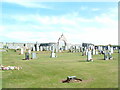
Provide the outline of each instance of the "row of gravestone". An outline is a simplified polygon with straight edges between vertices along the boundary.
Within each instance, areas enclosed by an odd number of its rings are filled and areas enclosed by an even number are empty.
[[[36,58],[36,53],[31,53],[27,52],[26,54],[25,52],[25,60],[34,59]],[[104,60],[113,59],[113,58],[110,51],[105,51],[104,54]],[[90,49],[89,49],[87,53],[87,61],[93,61],[92,57],[92,53]],[[51,51],[51,56],[50,57],[52,58],[57,57],[55,51],[54,53],[54,48],[52,52]],[[30,59],[30,53],[32,55]]]
[[[118,53],[120,53],[120,49],[118,48],[114,48],[109,46],[103,48],[102,46],[97,47],[99,48],[91,47],[93,48],[82,47],[78,49],[82,52],[82,56],[86,55],[87,57],[87,61],[93,61],[92,56],[93,55],[98,55],[100,52],[100,54],[104,54],[104,60],[113,59],[112,54],[113,53],[115,49],[117,50],[118,49]],[[74,52],[76,52],[75,50]],[[77,50],[77,49],[76,48],[76,50]],[[72,52],[73,52],[73,51],[72,50]]]
[[[87,55],[89,61],[90,56],[91,58],[93,54],[94,55],[97,55],[98,53],[103,54],[104,54],[104,59],[107,60],[107,58],[110,58],[112,53],[113,53],[113,47],[103,48],[99,47],[101,48],[97,48],[93,47],[92,49],[90,48],[82,47],[81,52],[82,50],[82,56]],[[53,46],[52,48],[51,57],[56,57],[56,53],[53,51],[55,51],[55,47]],[[24,52],[23,48],[21,48],[21,54],[25,53]],[[28,53],[29,54],[31,54],[31,50],[29,48]],[[108,49],[108,53],[107,51]],[[90,49],[90,50],[89,51],[89,49]],[[120,49],[119,50],[120,52]],[[90,53],[91,53],[91,54],[90,55]]]

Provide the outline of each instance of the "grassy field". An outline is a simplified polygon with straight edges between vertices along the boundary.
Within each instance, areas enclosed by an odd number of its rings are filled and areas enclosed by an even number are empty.
[[[109,60],[107,61],[103,60],[103,55],[94,55],[93,58],[94,62],[86,62],[86,56],[81,56],[81,53],[57,53],[58,58],[50,58],[50,52],[37,52],[37,59],[31,60],[22,60],[24,57],[24,55],[19,55],[19,52],[15,52],[11,50],[8,51],[10,52],[4,52],[2,53],[3,59],[2,64],[7,66],[11,65],[16,66],[20,66],[24,69],[18,70],[16,70],[2,71],[2,87],[5,88],[117,88],[118,86],[118,53],[116,52],[113,54],[114,60]],[[80,83],[61,83],[61,80],[66,79],[67,76],[77,76],[77,77],[82,79],[84,81]]]

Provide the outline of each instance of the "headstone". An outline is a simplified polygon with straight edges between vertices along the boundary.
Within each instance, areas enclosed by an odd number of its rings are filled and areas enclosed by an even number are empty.
[[[43,47],[41,45],[40,47],[40,51],[43,51]]]
[[[93,61],[92,57],[91,50],[89,50],[87,56],[87,61]]]
[[[95,53],[95,55],[98,55],[98,50],[96,48]]]
[[[37,43],[36,47],[37,51],[39,51],[39,47]]]
[[[49,50],[49,46],[47,46],[46,48],[47,52]]]
[[[53,46],[51,54],[51,58],[57,57],[56,56],[56,55],[54,51],[55,50],[54,46]]]
[[[111,48],[109,45],[108,48],[109,52]]]
[[[32,59],[35,59],[36,57],[36,53],[32,53]]]
[[[85,53],[87,56],[88,52],[88,49],[86,49]]]
[[[110,60],[113,59],[112,54],[111,56],[111,52],[108,52],[108,56]]]
[[[50,46],[50,52],[52,50],[52,46]]]
[[[113,47],[111,47],[110,51],[111,49],[111,53],[113,53]]]
[[[92,49],[92,55],[95,55],[95,49]]]
[[[85,54],[85,48],[83,46],[82,51],[82,56],[86,55]]]
[[[29,48],[28,53],[31,54],[31,50]]]
[[[56,57],[55,53],[51,53],[51,58],[52,58]]]
[[[33,51],[35,51],[35,46],[33,46]]]
[[[29,60],[29,53],[25,53],[25,60]]]
[[[108,60],[108,52],[106,50],[104,53],[104,60]]]
[[[23,48],[21,48],[21,54],[25,53],[24,52]]]

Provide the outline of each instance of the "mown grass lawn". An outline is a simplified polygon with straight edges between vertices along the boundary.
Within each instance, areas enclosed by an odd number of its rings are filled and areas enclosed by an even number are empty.
[[[20,66],[24,69],[19,70],[15,70],[3,71],[2,74],[2,87],[5,88],[118,88],[118,53],[116,52],[113,54],[114,60],[109,60],[107,61],[103,60],[103,55],[95,55],[93,56],[94,62],[86,62],[86,56],[81,56],[81,53],[57,53],[58,58],[50,58],[50,52],[37,52],[37,59],[31,60],[22,60],[24,57],[24,55],[19,55],[19,52],[10,51],[9,49],[9,52],[3,52],[2,55],[2,64],[7,66],[11,65],[16,66]],[[84,81],[80,83],[61,83],[61,80],[66,79],[67,76],[77,76],[77,77],[82,79]]]

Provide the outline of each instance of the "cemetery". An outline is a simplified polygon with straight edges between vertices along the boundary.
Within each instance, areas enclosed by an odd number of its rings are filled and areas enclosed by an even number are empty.
[[[63,34],[59,38],[57,43],[53,42],[47,43],[37,43],[39,42],[33,43],[6,43],[4,46],[3,43],[0,43],[0,51],[2,60],[1,63],[0,70],[2,73],[2,87],[5,88],[117,88],[118,86],[118,56],[120,52],[120,47],[118,46],[114,46],[109,44],[107,45],[95,45],[91,43],[75,44],[69,44]]]

